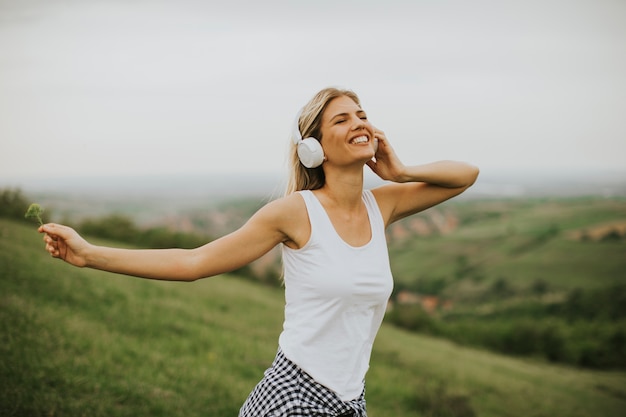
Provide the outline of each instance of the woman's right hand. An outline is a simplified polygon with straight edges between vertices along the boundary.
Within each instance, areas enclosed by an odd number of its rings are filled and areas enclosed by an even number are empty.
[[[85,240],[72,228],[59,224],[49,223],[39,227],[39,232],[45,234],[43,239],[46,244],[45,249],[49,252],[52,257],[58,258],[78,267],[83,267],[87,265],[86,253],[91,245]]]

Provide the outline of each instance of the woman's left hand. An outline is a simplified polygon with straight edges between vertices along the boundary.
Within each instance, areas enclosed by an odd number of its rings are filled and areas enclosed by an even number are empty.
[[[378,141],[378,148],[374,158],[366,163],[371,170],[382,179],[397,182],[403,182],[403,173],[405,169],[404,165],[399,159],[387,139],[384,132],[374,127],[374,139]]]

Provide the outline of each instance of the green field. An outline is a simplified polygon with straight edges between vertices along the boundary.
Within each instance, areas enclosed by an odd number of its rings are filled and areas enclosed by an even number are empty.
[[[236,416],[239,407],[273,358],[282,322],[283,291],[233,276],[222,276],[191,283],[153,282],[71,267],[46,255],[36,226],[0,219],[0,321],[1,325],[0,416]],[[384,324],[377,340],[367,381],[367,398],[370,417],[403,416],[500,417],[504,416],[537,417],[619,416],[626,411],[626,372],[593,371],[513,358],[458,346],[450,342],[406,332]]]
[[[460,292],[467,292],[468,288],[455,285],[452,281],[473,278],[485,287],[498,279],[505,279],[514,287],[520,289],[529,288],[536,279],[547,280],[554,289],[593,288],[623,282],[626,277],[625,235],[626,225],[626,201],[622,199],[588,198],[545,198],[484,201],[451,202],[430,210],[446,213],[458,219],[459,225],[454,233],[414,238],[402,243],[390,244],[394,277],[398,282],[407,283],[437,277],[449,279],[446,295],[462,299]],[[593,239],[593,233],[603,227],[621,228],[622,238],[615,241]],[[588,239],[575,238],[581,233],[589,235]],[[417,215],[429,218],[429,212]],[[465,262],[461,269],[460,260]]]
[[[437,309],[426,315],[413,305],[399,305],[387,316],[387,320],[405,328],[445,338],[469,346],[486,347],[498,352],[529,357],[540,357],[555,362],[600,369],[626,369],[626,200],[619,198],[584,197],[572,198],[542,198],[455,201],[429,210],[392,227],[403,227],[410,231],[411,222],[422,221],[422,226],[444,218],[455,227],[446,233],[414,235],[402,239],[406,234],[391,233],[390,249],[397,293],[408,292],[436,297],[439,302]]]

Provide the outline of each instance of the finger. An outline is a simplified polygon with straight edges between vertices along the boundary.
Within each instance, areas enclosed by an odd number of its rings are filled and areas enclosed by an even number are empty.
[[[44,233],[55,234],[59,234],[57,233],[61,230],[63,226],[53,223],[48,223],[41,226],[40,226],[39,230]]]
[[[53,246],[57,246],[59,242],[63,240],[61,237],[53,234],[46,233],[43,238],[44,242]]]
[[[55,257],[58,255],[58,251],[54,246],[50,245],[46,245],[46,250],[51,256]]]
[[[387,148],[388,146],[388,141],[384,134],[375,134],[374,139],[378,142],[377,146],[377,150],[383,148]]]
[[[64,226],[59,224],[53,223],[48,223],[43,225],[39,228],[43,233],[58,234],[59,234],[69,229],[67,226]]]
[[[372,160],[370,160],[366,162],[366,164],[372,171],[378,175],[377,170],[378,167],[377,166],[376,161]]]
[[[41,231],[51,236],[55,241],[59,238],[66,240],[70,239],[73,229],[67,226],[62,225],[53,223],[49,223],[41,226]]]
[[[44,239],[46,250],[48,250],[48,248],[55,249],[55,250],[58,249],[58,241],[48,236],[49,237],[44,238]]]

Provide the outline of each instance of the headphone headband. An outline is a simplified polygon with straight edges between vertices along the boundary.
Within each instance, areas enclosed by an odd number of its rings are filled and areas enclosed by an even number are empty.
[[[294,121],[293,128],[292,136],[294,144],[298,144],[302,139],[302,135],[299,128],[299,119],[302,113],[303,109],[300,109],[297,114]]]

